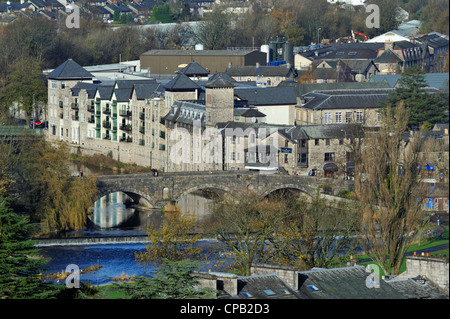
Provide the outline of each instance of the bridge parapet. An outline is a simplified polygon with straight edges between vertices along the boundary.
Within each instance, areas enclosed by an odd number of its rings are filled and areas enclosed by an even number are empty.
[[[261,195],[267,195],[279,189],[297,189],[311,196],[315,194],[318,188],[325,190],[327,194],[336,196],[343,190],[351,191],[353,187],[353,182],[327,178],[321,178],[305,176],[274,174],[263,174],[253,171],[228,171],[224,172],[212,172],[168,173],[155,177],[151,174],[102,175],[97,177],[100,197],[113,192],[121,191],[130,195],[135,201],[139,201],[139,198],[144,198],[146,203],[154,207],[160,207],[165,205],[169,201],[177,201],[183,196],[197,190],[206,189],[210,189],[222,192],[228,192],[232,190],[239,190],[250,189]]]

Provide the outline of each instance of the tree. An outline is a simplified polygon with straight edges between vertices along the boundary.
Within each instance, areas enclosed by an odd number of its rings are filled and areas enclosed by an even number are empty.
[[[12,211],[9,206],[9,198],[0,197],[0,299],[19,298],[47,298],[54,297],[57,292],[52,286],[41,282],[40,274],[42,271],[42,266],[46,264],[47,260],[37,257],[38,252],[34,247],[34,242],[28,238],[31,225],[26,216],[17,214]]]
[[[448,117],[445,113],[448,109],[448,102],[439,94],[430,94],[425,89],[428,85],[425,80],[424,73],[417,67],[413,67],[406,70],[401,76],[399,80],[399,85],[383,106],[390,105],[395,106],[401,102],[403,103],[406,108],[410,109],[408,126],[419,127],[426,121],[431,124],[446,122],[448,121]]]
[[[54,231],[75,230],[85,228],[89,209],[97,198],[97,187],[95,177],[85,175],[83,179],[72,177],[67,165],[69,154],[66,146],[62,143],[54,147],[43,139],[31,134],[14,143],[0,143],[0,157],[7,167],[8,171],[14,179],[14,183],[10,188],[10,192],[13,196],[13,206],[16,210],[27,212],[33,222],[41,222],[50,230]]]
[[[224,49],[230,44],[230,38],[232,34],[232,29],[230,25],[230,21],[229,16],[221,11],[222,10],[215,9],[208,15],[204,19],[199,22],[195,35],[197,39],[200,43],[204,45],[205,49],[215,50]]]
[[[9,72],[4,84],[4,88],[1,92],[1,99],[3,100],[2,107],[5,111],[9,109],[14,102],[18,103],[18,109],[24,111],[28,119],[32,116],[36,106],[41,102],[46,103],[48,94],[44,78],[42,75],[41,64],[36,59],[29,57],[19,60],[10,66]]]
[[[197,288],[198,284],[198,279],[193,275],[193,271],[200,267],[200,263],[192,261],[188,259],[177,261],[170,261],[164,258],[162,266],[154,278],[142,276],[136,277],[135,283],[124,283],[120,288],[125,290],[126,295],[132,299],[209,299],[215,297],[216,291],[210,288]]]
[[[214,210],[213,217],[216,222],[208,226],[215,233],[219,241],[223,242],[232,252],[237,262],[240,273],[245,276],[251,274],[251,267],[254,262],[260,260],[264,254],[265,244],[271,235],[283,218],[283,214],[280,214],[282,205],[278,202],[271,202],[251,192],[243,192],[239,193],[233,193],[225,197]]]
[[[173,208],[173,211],[167,211],[163,225],[157,229],[153,225],[147,229],[148,238],[150,243],[145,247],[147,251],[141,252],[136,252],[135,257],[138,263],[143,264],[154,262],[160,263],[165,259],[172,261],[178,261],[189,258],[196,259],[201,258],[201,247],[198,246],[198,240],[203,237],[201,233],[195,233],[196,221],[193,217],[185,216],[181,213],[181,207],[169,205],[168,209]]]
[[[168,3],[165,4],[161,5],[156,5],[153,7],[151,21],[159,21],[162,23],[169,23],[174,22],[173,12],[172,11]]]
[[[373,259],[383,270],[386,275],[399,273],[401,264],[405,254],[410,244],[410,235],[418,231],[418,223],[422,215],[421,203],[425,192],[424,186],[420,181],[418,167],[423,166],[422,147],[423,140],[420,132],[411,137],[406,129],[411,109],[406,108],[402,102],[394,108],[387,106],[382,117],[382,125],[378,134],[366,135],[359,155],[362,160],[355,162],[355,190],[357,202],[360,206],[361,216],[360,232],[363,246],[369,254],[373,254]]]
[[[329,201],[320,197],[319,192],[313,197],[309,199],[303,196],[297,197],[284,198],[282,202],[286,217],[281,227],[270,240],[272,246],[271,255],[276,263],[310,269],[314,267],[326,268],[332,266],[338,266],[351,255],[355,252],[356,244],[354,237],[357,226],[356,212],[343,201],[339,202]]]

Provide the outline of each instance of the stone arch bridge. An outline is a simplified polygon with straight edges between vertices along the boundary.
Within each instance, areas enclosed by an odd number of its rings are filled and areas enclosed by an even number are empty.
[[[193,172],[165,173],[156,177],[150,174],[103,175],[96,177],[100,198],[111,193],[120,191],[130,196],[137,205],[153,208],[163,207],[170,201],[178,202],[181,197],[197,190],[210,190],[219,194],[234,191],[250,189],[261,195],[265,196],[278,190],[289,189],[296,189],[310,196],[314,195],[318,188],[324,194],[335,196],[344,190],[349,191],[353,189],[353,182],[335,179],[304,176],[273,174],[263,174],[253,171],[223,171],[219,172]]]

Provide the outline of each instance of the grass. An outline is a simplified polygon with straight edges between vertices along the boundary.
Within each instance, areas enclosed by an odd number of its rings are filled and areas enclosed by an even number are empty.
[[[435,237],[423,239],[421,245],[416,244],[412,246],[407,249],[407,253],[412,253],[410,252],[418,251],[435,247],[445,244],[449,242],[449,226],[444,226],[446,232],[442,234],[441,239],[435,238]],[[434,257],[436,254],[438,257],[442,257],[445,255],[448,259],[449,255],[449,248],[446,249],[430,252],[430,255]],[[357,259],[361,260],[370,259],[371,255],[366,254],[362,255],[357,255]],[[402,264],[400,270],[400,274],[406,270],[406,259],[403,259]],[[372,261],[360,262],[360,264],[366,266],[370,264],[377,264]],[[380,267],[380,277],[385,275],[382,269]]]

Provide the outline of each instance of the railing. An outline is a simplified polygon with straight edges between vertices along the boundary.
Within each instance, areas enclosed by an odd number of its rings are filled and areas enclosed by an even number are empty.
[[[104,128],[110,129],[111,127],[111,123],[109,122],[104,121],[102,125]]]

